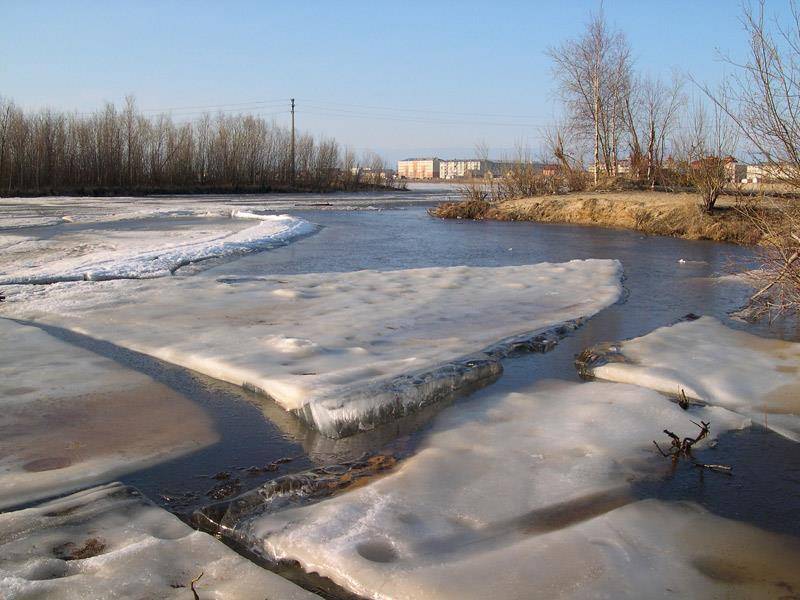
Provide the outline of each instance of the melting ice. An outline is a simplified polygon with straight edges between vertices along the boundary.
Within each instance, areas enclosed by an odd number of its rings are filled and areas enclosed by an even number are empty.
[[[615,344],[599,351],[596,364],[589,366],[590,374],[600,379],[636,384],[676,396],[683,390],[688,398],[736,411],[794,441],[800,441],[800,344],[763,338],[727,327],[711,316],[660,328],[642,337]]]
[[[37,320],[57,324],[267,394],[323,433],[335,437],[371,427],[442,398],[454,390],[493,379],[501,370],[499,357],[519,346],[553,343],[560,325],[571,326],[615,302],[620,294],[621,264],[610,260],[577,260],[569,262],[491,268],[463,267],[272,276],[215,280],[205,274],[177,279],[77,283],[8,291],[14,294],[7,310]]]

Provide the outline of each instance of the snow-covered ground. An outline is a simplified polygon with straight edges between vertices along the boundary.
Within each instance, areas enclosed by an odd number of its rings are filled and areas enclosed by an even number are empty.
[[[136,491],[118,483],[87,490],[29,509],[0,514],[0,596],[9,600],[27,598],[92,599],[107,598],[168,598],[178,600],[193,597],[192,584],[199,598],[271,600],[309,600],[319,597],[300,588],[281,577],[255,565],[207,534],[193,530],[168,512],[149,503]]]
[[[250,517],[236,527],[255,550],[273,558],[298,560],[307,571],[319,572],[352,591],[369,598],[624,598],[703,597],[748,598],[780,594],[783,585],[800,585],[796,565],[800,559],[799,542],[718,517],[693,504],[636,500],[631,492],[631,482],[664,474],[670,462],[655,454],[651,440],[663,440],[665,427],[687,436],[698,431],[689,419],[711,421],[712,437],[746,426],[749,420],[721,407],[694,407],[687,412],[654,391],[622,384],[549,382],[534,388],[451,407],[441,414],[423,447],[393,472],[362,487],[314,505]]]
[[[214,280],[205,276],[151,280],[64,283],[44,287],[20,286],[9,288],[8,312],[72,329],[243,386],[264,392],[324,433],[334,437],[370,427],[437,400],[456,389],[492,378],[502,370],[498,359],[513,346],[515,336],[537,334],[569,321],[588,317],[615,302],[621,293],[621,265],[611,260],[573,261],[567,263],[485,268],[468,267],[432,268],[382,272],[370,271]]]
[[[35,327],[0,318],[0,336],[3,358],[0,362],[0,508],[67,491],[81,486],[106,480],[156,462],[194,451],[217,441],[218,436],[206,414],[190,400],[146,376],[93,353],[63,342]]]
[[[610,353],[599,352],[600,360],[589,370],[594,377],[605,380],[636,384],[677,396],[682,389],[688,398],[736,411],[790,439],[800,442],[800,344],[763,338],[727,327],[711,316],[692,321],[683,321],[671,326],[660,328],[642,337],[614,344]]]
[[[152,231],[139,229],[131,231],[110,231],[102,229],[84,229],[74,234],[45,240],[15,235],[0,235],[0,285],[69,281],[159,277],[169,275],[182,266],[212,258],[222,258],[278,246],[315,231],[316,226],[304,220],[286,215],[261,215],[244,211],[230,212],[231,220],[245,219],[249,225],[245,228],[235,225],[205,229],[193,229],[170,232],[166,237],[157,227]]]

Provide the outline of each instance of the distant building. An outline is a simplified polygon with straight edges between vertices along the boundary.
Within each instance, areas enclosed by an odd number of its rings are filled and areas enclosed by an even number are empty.
[[[762,183],[767,178],[766,175],[767,170],[764,165],[757,164],[755,165],[747,165],[745,176],[742,180],[742,183],[751,183],[755,184]]]
[[[477,159],[453,159],[449,160],[441,160],[439,169],[440,179],[453,179],[471,177],[483,177],[488,168],[488,161]]]
[[[727,181],[731,183],[738,183],[744,181],[747,177],[747,171],[748,165],[738,162],[734,157],[729,155],[722,160],[724,167]],[[706,165],[716,169],[719,164],[719,158],[712,156],[695,160],[689,163],[689,169],[698,169]]]
[[[391,169],[376,170],[370,167],[351,167],[350,171],[352,175],[369,181],[390,180],[395,179],[395,171]]]
[[[798,169],[786,163],[775,165],[763,164],[747,165],[745,177],[740,180],[744,183],[775,183],[784,180],[788,177],[793,178]]]
[[[626,175],[632,172],[631,163],[629,159],[621,159],[617,161],[617,175]],[[587,166],[587,173],[594,174],[596,167],[594,163]],[[605,165],[601,164],[600,167],[600,173],[605,175]],[[612,169],[613,171],[613,164]]]
[[[438,179],[440,176],[440,159],[435,157],[430,158],[411,158],[398,161],[397,173],[400,178],[405,179]]]
[[[541,174],[546,177],[552,177],[556,176],[560,174],[562,169],[561,165],[555,164],[543,164],[541,170]]]
[[[523,161],[503,161],[480,159],[409,158],[397,162],[397,176],[402,179],[432,179],[453,180],[471,178],[482,178],[505,177],[515,169],[522,167],[527,168],[531,167],[538,173],[548,172],[551,176],[561,171],[559,166]]]
[[[536,172],[542,172],[547,165],[540,163],[513,161],[503,161],[480,159],[454,159],[440,161],[440,179],[484,178],[503,177],[521,166],[532,166]]]
[[[748,165],[737,161],[732,155],[725,158],[725,167],[729,182],[734,183],[738,183],[747,177]]]

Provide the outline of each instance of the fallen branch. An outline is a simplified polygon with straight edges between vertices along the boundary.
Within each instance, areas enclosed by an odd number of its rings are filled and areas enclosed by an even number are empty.
[[[780,272],[767,284],[750,297],[750,303],[754,302],[757,299],[769,290],[783,278],[792,265],[800,256],[800,251],[795,251],[786,262],[784,266]],[[793,234],[792,237],[797,238]]]
[[[195,589],[195,583],[196,583],[201,579],[205,572],[201,572],[196,578],[192,580],[190,584],[190,588],[194,596],[194,600],[200,600],[197,592]]]
[[[694,466],[696,467],[710,470],[724,474],[732,475],[732,468],[729,466],[718,464],[707,464],[696,462],[695,461]]]
[[[730,475],[732,476],[731,467],[725,465],[701,463],[693,459],[692,452],[693,446],[708,436],[710,432],[710,422],[701,422],[690,421],[700,429],[698,435],[693,438],[687,436],[682,439],[676,434],[666,429],[663,430],[665,434],[669,436],[671,440],[670,448],[666,451],[653,439],[653,443],[661,455],[666,458],[670,458],[675,466],[681,457],[690,459],[695,467],[706,469]],[[681,389],[681,399],[678,400],[682,408],[688,407],[688,400]],[[682,406],[685,401],[686,407]]]

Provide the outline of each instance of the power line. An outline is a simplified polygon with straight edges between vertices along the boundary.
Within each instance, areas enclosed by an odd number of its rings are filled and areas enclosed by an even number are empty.
[[[452,125],[479,125],[524,128],[537,128],[543,126],[541,124],[518,122],[478,121],[474,120],[450,120],[408,116],[409,117],[383,115],[379,115],[367,113],[359,113],[352,111],[344,111],[336,109],[332,109],[312,107],[312,110],[304,110],[304,114],[311,114],[319,116],[346,118],[366,120],[382,120],[398,122],[425,124]]]
[[[527,115],[499,113],[465,112],[424,109],[389,107],[382,106],[353,104],[334,102],[328,101],[323,104],[356,108],[361,108],[388,111],[450,115],[507,118],[532,119],[550,119],[553,118],[541,115]],[[303,99],[304,102],[312,104],[322,104],[322,102],[307,99]]]
[[[482,125],[508,127],[536,127],[535,123],[523,122],[533,120],[544,120],[548,123],[552,122],[553,118],[539,115],[520,115],[497,113],[446,111],[428,109],[389,107],[373,105],[352,104],[336,102],[323,102],[307,101],[306,106],[314,110],[304,112],[321,116],[346,117],[426,124],[455,125]],[[289,101],[291,99],[276,99],[274,100],[257,100],[243,102],[171,107],[137,109],[143,113],[169,114],[174,117],[181,117],[204,114],[212,111],[216,113],[247,112],[256,109],[273,108]],[[483,120],[441,119],[435,116],[429,117],[425,115],[449,115],[467,117],[485,117],[503,119],[519,119],[524,120],[512,122]],[[91,112],[79,112],[75,114],[87,116],[99,113],[102,109]],[[284,113],[289,111],[276,111],[266,116]],[[390,113],[386,114],[370,111],[381,111]]]
[[[258,117],[262,118],[273,117],[280,115],[289,115],[291,111],[285,110],[279,110],[281,111],[267,112],[247,112],[244,116]],[[167,115],[167,116],[180,118],[183,116],[185,119],[177,121],[184,123],[195,121],[197,118],[197,114],[209,114],[207,113],[196,113],[193,117],[191,112],[185,115]]]
[[[202,114],[212,109],[218,109],[214,112],[232,112],[264,108],[273,108],[269,105],[276,105],[283,104],[288,100],[284,99],[282,100],[270,100],[220,104],[176,107],[135,109],[141,113],[145,113],[170,114],[176,116],[191,114]],[[81,112],[74,113],[83,116],[87,116],[97,114],[105,109],[99,108],[93,111]],[[176,113],[173,111],[190,111]]]
[[[141,112],[170,112],[176,110],[211,109],[229,107],[233,107],[252,106],[270,104],[281,104],[285,103],[287,99],[279,99],[277,100],[258,100],[247,102],[232,103],[205,105],[176,107],[160,108],[140,109]],[[238,110],[234,108],[226,110]]]

